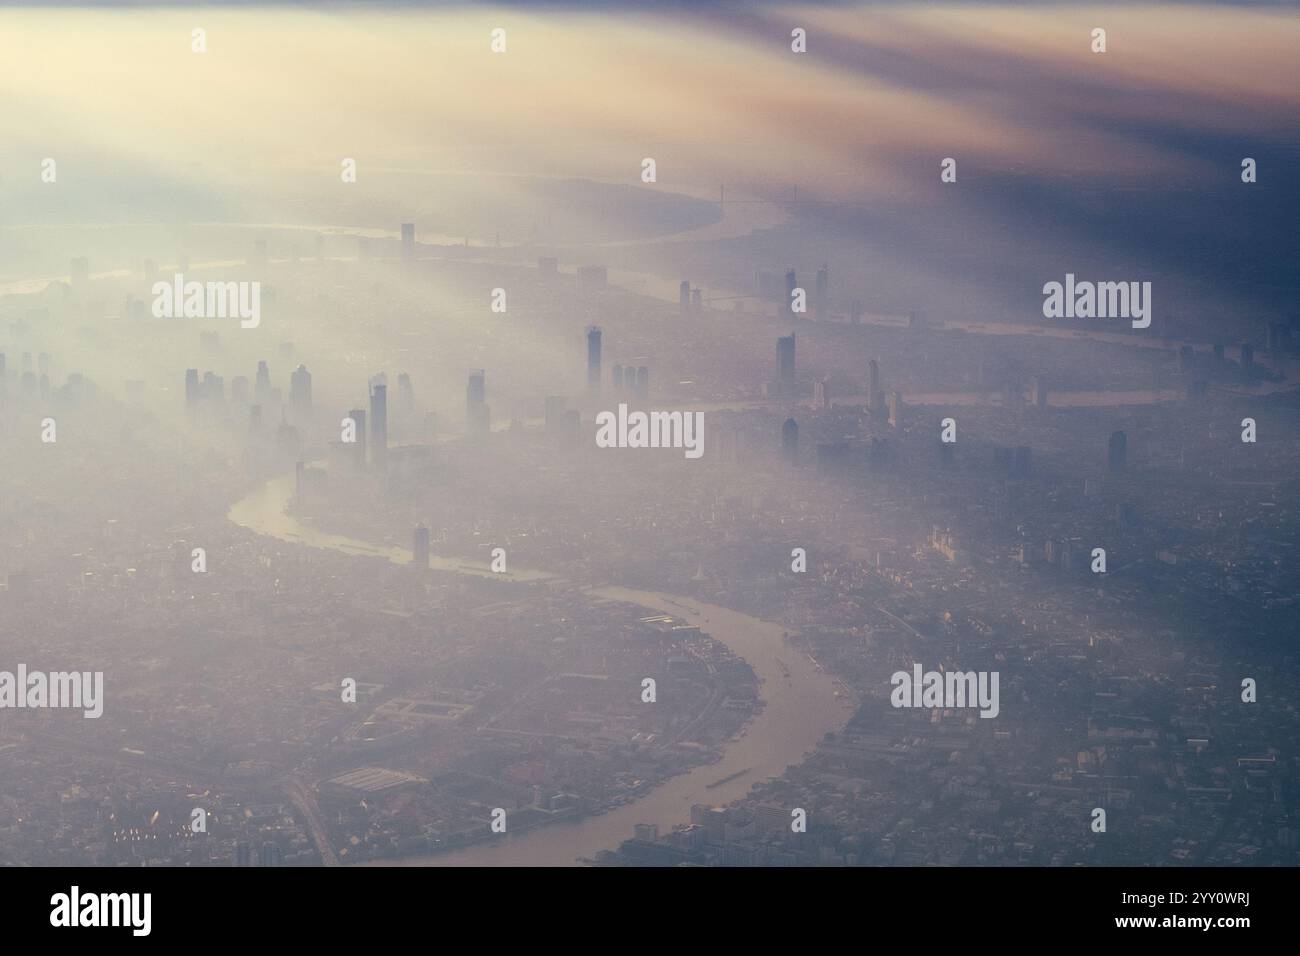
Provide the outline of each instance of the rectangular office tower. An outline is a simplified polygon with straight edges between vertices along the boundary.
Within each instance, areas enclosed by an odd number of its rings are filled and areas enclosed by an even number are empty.
[[[310,373],[303,364],[299,364],[297,368],[291,375],[290,405],[294,415],[295,424],[304,426],[310,424],[312,412],[312,379]]]
[[[783,394],[788,397],[794,393],[795,371],[795,334],[791,332],[789,336],[777,338],[777,379]]]
[[[382,471],[386,468],[387,458],[387,389],[385,384],[376,384],[371,387],[370,402],[371,461],[377,471]]]
[[[413,534],[413,564],[418,567],[428,568],[430,564],[430,532],[427,526],[420,524],[415,527]]]
[[[486,400],[485,371],[480,369],[470,372],[467,387],[467,400],[466,421],[467,429],[473,433],[486,433],[490,427],[489,411]]]
[[[587,329],[587,384],[590,391],[596,392],[600,391],[602,368],[601,345],[601,329],[593,325]]]

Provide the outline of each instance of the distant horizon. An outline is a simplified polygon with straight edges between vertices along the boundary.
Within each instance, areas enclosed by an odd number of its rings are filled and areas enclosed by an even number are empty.
[[[575,882],[431,891],[417,873],[320,875],[376,867],[825,869],[818,888],[772,898],[771,914],[839,914],[836,886],[877,907],[872,934],[932,925],[941,942],[977,924],[997,942],[1122,928],[1241,929],[1285,918],[1275,872],[1300,866],[1300,665],[1294,637],[1300,582],[1300,17],[1280,4],[629,4],[134,4],[5,5],[0,43],[0,553],[0,871],[23,868],[3,903],[17,924],[194,939],[196,899],[234,901],[212,933],[311,941],[413,926],[442,901],[458,927],[533,922],[517,900],[539,901],[544,920],[606,905]],[[247,869],[296,868],[263,891]],[[641,887],[609,878],[623,910]],[[752,893],[723,872],[708,889]]]

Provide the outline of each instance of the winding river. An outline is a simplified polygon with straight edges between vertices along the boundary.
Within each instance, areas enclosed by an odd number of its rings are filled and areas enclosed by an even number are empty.
[[[754,783],[782,773],[788,766],[802,760],[828,732],[840,729],[852,714],[853,698],[812,659],[784,642],[785,628],[730,609],[671,594],[612,586],[586,589],[592,600],[629,602],[697,625],[749,663],[760,680],[764,708],[725,749],[722,759],[674,777],[631,802],[594,816],[549,825],[452,851],[391,861],[390,866],[573,866],[631,837],[635,823],[657,824],[662,832],[688,821],[692,804],[721,805],[743,796]],[[382,556],[399,565],[412,561],[410,550],[381,546],[307,527],[284,510],[294,488],[292,476],[269,481],[230,508],[230,521],[255,532],[291,542],[357,555]],[[517,581],[553,579],[557,576],[540,570],[517,569],[506,575],[493,574],[486,564],[430,556],[430,566],[439,570]]]

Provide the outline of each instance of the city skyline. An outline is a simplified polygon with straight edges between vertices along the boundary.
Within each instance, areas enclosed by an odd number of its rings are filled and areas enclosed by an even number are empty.
[[[1296,315],[1300,20],[1276,6],[720,5],[416,7],[404,4],[6,11],[4,96],[13,128],[0,157],[0,805],[0,865],[49,867],[706,866],[1252,869],[1300,864],[1293,622],[1300,591],[1300,315]]]

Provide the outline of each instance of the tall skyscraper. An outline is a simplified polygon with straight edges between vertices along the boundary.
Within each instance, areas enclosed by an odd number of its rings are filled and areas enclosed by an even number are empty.
[[[415,257],[415,227],[414,223],[401,223],[401,256],[404,261],[412,261]]]
[[[1125,431],[1114,431],[1110,437],[1108,447],[1108,468],[1111,473],[1118,473],[1125,470],[1127,461],[1127,437]]]
[[[686,315],[690,311],[691,295],[690,283],[686,280],[681,280],[679,287],[679,305],[681,314]]]
[[[290,404],[296,423],[300,425],[305,425],[310,421],[312,410],[312,382],[310,373],[303,364],[299,364],[297,368],[291,375]]]
[[[786,298],[784,306],[784,310],[789,314],[793,316],[797,315],[794,310],[794,291],[797,287],[797,279],[795,269],[789,269],[786,274]]]
[[[430,564],[430,531],[424,524],[420,524],[415,527],[413,537],[413,564],[421,568],[428,568]]]
[[[470,372],[467,384],[467,405],[471,406],[484,404],[486,400],[485,377],[485,370],[479,369]]]
[[[268,365],[266,361],[259,361],[255,380],[254,393],[254,401],[258,404],[266,405],[269,399],[271,388]]]
[[[388,436],[387,425],[387,384],[375,384],[371,387],[370,402],[371,461],[376,471],[382,472],[386,469]]]
[[[794,418],[787,418],[782,427],[782,453],[786,459],[793,462],[798,460],[798,425]]]
[[[485,370],[479,369],[471,372],[469,376],[466,394],[466,422],[468,430],[472,432],[484,433],[490,430],[489,410],[486,401]]]
[[[878,360],[870,359],[868,365],[868,379],[867,386],[868,408],[871,412],[878,409],[882,403],[883,396],[881,392],[879,364]]]
[[[366,460],[366,411],[362,409],[351,409],[348,414],[355,424],[355,442],[352,449],[354,465],[360,471],[365,470]]]
[[[602,371],[601,340],[601,331],[599,327],[593,325],[587,329],[587,384],[590,391],[599,392],[600,388]]]
[[[790,397],[794,394],[795,372],[795,335],[793,331],[789,336],[777,338],[777,370],[778,382],[784,397]]]

